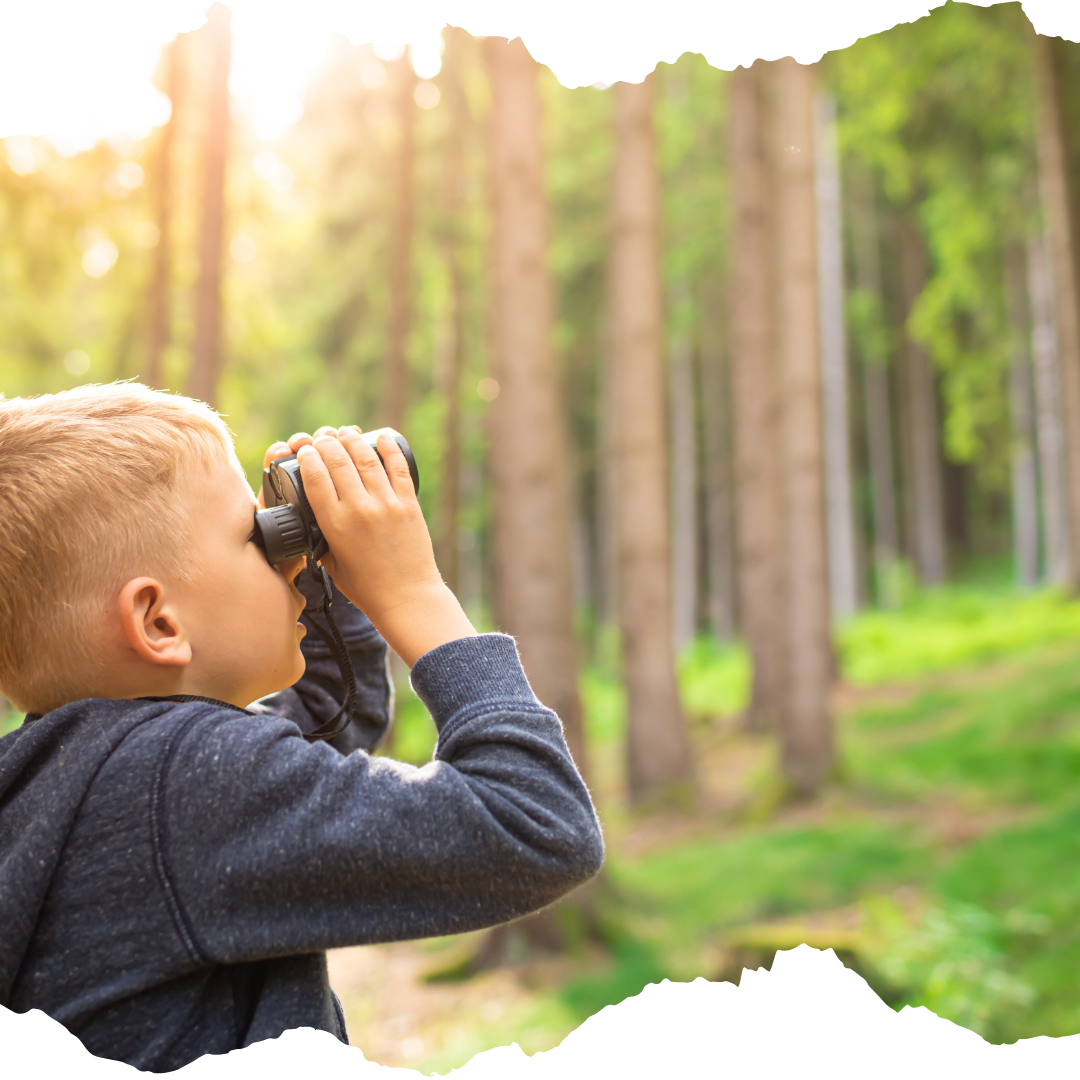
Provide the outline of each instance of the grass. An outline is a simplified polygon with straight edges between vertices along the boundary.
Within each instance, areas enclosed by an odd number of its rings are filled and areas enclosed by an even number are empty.
[[[742,647],[699,640],[679,659],[679,682],[703,789],[723,781],[728,801],[705,798],[696,810],[641,817],[627,810],[620,791],[626,702],[610,640],[582,674],[581,689],[594,784],[606,832],[610,857],[595,902],[605,950],[583,949],[567,958],[557,981],[532,982],[528,963],[518,975],[527,992],[494,1021],[477,1016],[444,1038],[425,1035],[425,1070],[457,1068],[479,1050],[517,1040],[529,1052],[554,1045],[584,1018],[662,978],[737,977],[741,965],[768,963],[774,950],[805,940],[820,947],[834,946],[893,1004],[922,1004],[997,1041],[1080,1032],[1080,604],[1054,591],[1021,594],[990,582],[912,594],[898,611],[861,614],[838,633],[838,655],[844,683],[836,718],[840,766],[836,781],[813,804],[777,805],[764,796],[776,782],[769,740],[742,732],[732,718],[746,705],[750,667]],[[420,702],[406,689],[400,702],[393,754],[417,762],[429,759],[435,734]],[[0,720],[5,733],[21,719],[10,712]]]
[[[662,978],[735,977],[742,963],[769,963],[773,949],[806,940],[820,947],[835,946],[893,1005],[922,1004],[997,1041],[1080,1032],[1080,604],[1052,591],[1025,594],[992,586],[965,586],[912,596],[899,611],[861,614],[839,632],[838,653],[847,690],[836,718],[841,775],[814,805],[753,808],[769,770],[745,773],[742,808],[672,817],[670,833],[609,801],[600,803],[610,847],[600,911],[609,953],[605,965],[573,974],[561,986],[536,991],[532,1007],[514,1018],[524,1036],[546,1025],[547,1042],[524,1038],[530,1050],[557,1043],[559,1016],[567,1032],[584,1018]],[[729,718],[745,705],[750,673],[743,649],[699,640],[679,661],[680,687],[702,773],[721,766],[755,737],[733,731]],[[598,774],[610,773],[610,760],[621,756],[626,702],[612,663],[587,668],[581,680],[587,732]],[[444,1070],[467,1059],[448,1046],[424,1064]],[[486,1043],[479,1032],[470,1032],[470,1053],[508,1037],[501,1028]]]

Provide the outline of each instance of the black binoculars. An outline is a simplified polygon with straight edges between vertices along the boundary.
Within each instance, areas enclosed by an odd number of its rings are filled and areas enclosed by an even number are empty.
[[[326,550],[324,540],[313,512],[304,493],[303,483],[296,454],[274,460],[264,472],[262,489],[265,509],[256,513],[253,538],[263,549],[270,564],[274,565],[312,552],[317,559]],[[419,478],[414,456],[404,437],[389,427],[363,433],[362,438],[378,453],[377,442],[379,435],[388,434],[398,443],[406,459],[415,491],[419,493]]]

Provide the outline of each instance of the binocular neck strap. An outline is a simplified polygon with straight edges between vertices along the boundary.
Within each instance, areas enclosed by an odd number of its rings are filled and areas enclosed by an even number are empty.
[[[333,583],[326,569],[316,564],[316,556],[320,557],[326,550],[325,542],[320,544],[322,551],[317,552],[309,537],[306,571],[323,586],[323,595],[317,610],[324,617],[329,629],[329,634],[317,619],[309,622],[330,650],[340,669],[346,689],[345,701],[335,716],[304,736],[309,742],[331,739],[345,731],[354,718],[358,693],[355,673],[348,650],[343,640],[332,611],[333,595]]]

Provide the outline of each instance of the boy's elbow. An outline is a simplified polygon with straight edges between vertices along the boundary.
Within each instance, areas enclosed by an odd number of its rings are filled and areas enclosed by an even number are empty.
[[[575,828],[569,830],[562,844],[556,876],[560,878],[561,891],[565,892],[577,887],[596,875],[602,866],[605,853],[602,831],[594,813],[578,823]]]

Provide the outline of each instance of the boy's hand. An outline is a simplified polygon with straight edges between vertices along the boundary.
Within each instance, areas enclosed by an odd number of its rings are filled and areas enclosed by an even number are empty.
[[[289,448],[297,453],[306,495],[330,549],[322,561],[341,591],[368,616],[391,647],[410,667],[426,652],[449,641],[477,634],[456,599],[442,580],[435,562],[431,541],[413,487],[406,459],[394,439],[383,434],[378,445],[386,470],[355,427],[319,430],[314,438],[298,435],[289,440]],[[267,453],[282,456],[277,446]]]

